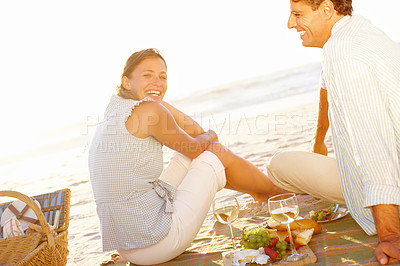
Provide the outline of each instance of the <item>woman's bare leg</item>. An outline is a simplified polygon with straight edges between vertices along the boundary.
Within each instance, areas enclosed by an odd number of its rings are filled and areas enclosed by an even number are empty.
[[[249,194],[253,197],[255,201],[266,201],[271,196],[285,192],[282,189],[274,185],[267,176],[251,163],[233,153],[228,149],[219,143],[212,143],[207,148],[207,150],[215,154],[220,160],[224,166],[227,181],[226,188],[232,189]]]

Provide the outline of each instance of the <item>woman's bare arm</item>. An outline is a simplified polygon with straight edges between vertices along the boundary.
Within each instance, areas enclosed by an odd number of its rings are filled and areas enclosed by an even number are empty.
[[[192,159],[195,158],[203,152],[210,143],[218,141],[217,136],[214,131],[211,130],[192,136],[181,128],[169,110],[161,104],[154,102],[144,102],[139,106],[134,108],[126,123],[126,126],[129,132],[136,137],[143,138],[151,136],[158,140],[159,142],[168,147],[183,154]]]
[[[194,137],[205,132],[201,126],[193,119],[189,116],[184,113],[168,103],[164,101],[160,102],[164,107],[168,109],[174,118],[178,126],[182,128],[186,133],[193,137]]]

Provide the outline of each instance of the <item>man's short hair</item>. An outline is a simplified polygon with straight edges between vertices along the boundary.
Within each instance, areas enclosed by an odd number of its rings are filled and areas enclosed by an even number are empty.
[[[353,10],[352,5],[352,0],[327,0],[330,1],[334,4],[335,8],[335,9],[339,15],[351,15]],[[320,5],[324,0],[290,0],[293,2],[303,2],[306,4],[310,5],[314,11],[317,10]]]

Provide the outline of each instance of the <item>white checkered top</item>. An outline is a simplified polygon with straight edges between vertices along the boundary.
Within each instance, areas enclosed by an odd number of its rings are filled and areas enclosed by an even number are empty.
[[[136,101],[122,98],[118,96],[112,96],[104,116],[104,120],[98,125],[89,150],[89,163],[90,177],[100,223],[103,245],[103,251],[109,251],[117,249],[124,249],[141,248],[155,244],[165,237],[169,231],[171,224],[172,203],[175,191],[173,187],[158,179],[163,169],[163,163],[162,144],[152,137],[141,139],[130,134],[125,127],[125,123],[133,108],[142,102],[152,100],[148,97],[141,101]]]

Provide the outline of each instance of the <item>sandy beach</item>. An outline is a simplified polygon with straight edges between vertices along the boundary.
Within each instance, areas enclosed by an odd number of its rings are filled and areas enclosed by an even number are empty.
[[[28,184],[17,184],[7,189],[14,189],[30,195],[44,193],[65,187],[70,188],[72,192],[71,205],[71,214],[69,232],[69,248],[68,265],[97,265],[101,262],[108,259],[113,252],[105,253],[101,252],[101,242],[97,217],[87,167],[87,154],[83,152],[71,158],[65,160],[49,174],[36,182]],[[264,172],[266,162],[276,151],[290,149],[307,151],[313,131],[317,105],[313,103],[281,112],[249,118],[218,125],[220,132],[220,140],[233,151],[251,162]],[[39,189],[39,182],[44,187]],[[328,138],[328,146],[332,149]],[[232,193],[230,190],[225,192]]]
[[[105,1],[79,1],[66,4],[53,1],[26,1],[22,4],[18,1],[4,1],[2,18],[7,26],[3,31],[2,76],[0,83],[2,89],[0,111],[3,124],[0,133],[0,190],[13,190],[32,196],[67,188],[72,191],[68,240],[69,253],[67,266],[92,266],[108,260],[114,252],[102,253],[99,223],[90,182],[88,166],[88,150],[92,136],[111,95],[120,81],[121,70],[126,59],[132,52],[151,47],[159,48],[168,63],[168,90],[166,100],[199,122],[205,130],[212,129],[219,135],[219,141],[266,173],[265,165],[277,151],[288,150],[308,151],[315,128],[321,75],[321,49],[304,49],[297,32],[288,30],[289,3],[278,1],[272,3],[260,0],[245,4],[241,1],[167,1],[121,1],[111,4]],[[364,15],[396,41],[400,42],[400,32],[395,21],[400,4],[398,0],[385,1],[385,5],[377,5],[375,0],[353,1],[355,13]],[[250,196],[224,189],[215,196],[221,198],[234,193],[240,197],[241,209],[253,202]],[[320,242],[325,244],[316,253],[331,252],[344,242]],[[370,241],[369,246],[377,245],[375,240],[366,238],[356,222],[350,225],[364,236],[358,239]],[[325,141],[330,156],[335,157],[329,130]],[[165,148],[164,164],[167,164],[172,152]],[[204,223],[215,219],[210,211]],[[2,197],[0,203],[15,200]],[[353,250],[342,245],[341,250]]]
[[[101,252],[101,241],[95,205],[91,189],[87,164],[87,149],[90,139],[90,133],[94,128],[93,124],[80,125],[80,132],[88,132],[70,140],[59,143],[59,147],[69,146],[74,148],[57,153],[57,156],[49,151],[49,155],[19,162],[0,166],[0,173],[3,178],[2,189],[19,191],[32,196],[68,187],[72,192],[70,216],[68,265],[97,265],[101,262],[108,259],[113,252],[105,253]],[[276,102],[260,102],[253,105],[250,101],[240,103],[240,111],[233,108],[218,112],[218,116],[203,116],[202,124],[206,129],[210,128],[217,132],[222,143],[236,153],[245,158],[265,172],[265,164],[275,152],[286,149],[308,151],[316,120],[318,86],[307,84],[312,87],[307,92],[309,103],[303,104],[297,102],[294,108],[289,101],[284,102],[277,112],[270,112],[270,105],[276,105]],[[327,142],[330,153],[334,152],[328,135]],[[166,150],[164,163],[166,164],[171,153]],[[224,190],[216,196],[234,192],[228,190]],[[263,104],[268,111],[263,111]],[[264,82],[260,80],[258,86]],[[9,200],[2,197],[2,201]],[[212,219],[211,214],[207,219]],[[242,201],[241,205],[247,203]],[[48,149],[54,147],[50,145]]]
[[[272,114],[233,121],[227,125],[219,124],[220,136],[220,140],[233,151],[245,158],[254,164],[260,169],[264,171],[267,160],[278,150],[293,149],[307,151],[309,148],[309,144],[314,128],[314,124],[316,112],[316,104],[310,104],[282,112]],[[68,258],[68,265],[97,265],[102,261],[109,259],[113,252],[107,253],[101,253],[101,243],[98,225],[98,220],[95,211],[95,206],[91,192],[88,174],[82,173],[82,181],[69,186],[72,191],[71,220],[69,231],[69,244],[70,254]],[[72,168],[84,170],[86,158],[84,153]],[[221,192],[230,193],[235,193],[231,191],[227,190]],[[218,196],[222,195],[225,193],[219,193]],[[243,206],[245,202],[240,203]]]

